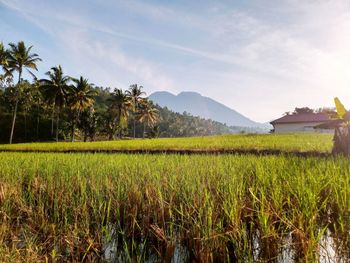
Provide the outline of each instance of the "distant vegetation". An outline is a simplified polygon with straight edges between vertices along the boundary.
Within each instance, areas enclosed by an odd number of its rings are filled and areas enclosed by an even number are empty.
[[[16,44],[10,43],[8,49],[0,42],[0,64],[2,71],[0,78],[0,142],[21,142],[59,140],[81,141],[123,138],[125,136],[134,138],[155,137],[182,137],[231,133],[232,129],[221,123],[214,121],[192,116],[188,114],[179,114],[153,104],[147,97],[142,87],[136,84],[130,85],[128,90],[103,88],[91,84],[85,77],[73,78],[65,74],[61,66],[52,67],[46,74],[46,79],[37,79],[34,74],[37,69],[37,65],[41,60],[39,56],[32,51],[32,47],[27,47],[23,41]],[[23,78],[23,71],[28,71],[33,78],[32,82]]]
[[[297,107],[291,112],[285,112],[284,115],[291,115],[291,114],[295,115],[299,114],[316,113],[323,113],[327,114],[332,118],[336,118],[337,116],[336,108],[323,107],[323,108],[314,109],[307,107]]]

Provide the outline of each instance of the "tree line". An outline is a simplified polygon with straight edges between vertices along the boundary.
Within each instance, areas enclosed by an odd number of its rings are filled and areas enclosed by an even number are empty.
[[[286,115],[291,115],[306,114],[319,113],[323,113],[328,114],[331,118],[335,118],[337,116],[336,109],[334,108],[329,107],[325,107],[314,109],[307,107],[296,107],[293,112],[288,111],[283,114]]]
[[[17,43],[9,43],[7,49],[0,41],[0,65],[2,70],[0,76],[0,142],[15,142],[54,140],[75,140],[90,141],[107,139],[111,140],[124,138],[167,137],[178,137],[230,133],[230,128],[221,123],[192,116],[186,113],[180,114],[158,106],[148,99],[141,85],[135,84],[131,85],[127,90],[98,87],[92,84],[83,76],[76,78],[66,75],[60,65],[52,67],[49,71],[45,73],[45,78],[39,80],[34,73],[38,70],[37,65],[41,60],[38,54],[32,52],[32,46],[26,46],[25,42],[21,41]],[[32,81],[22,78],[25,70],[33,77]]]

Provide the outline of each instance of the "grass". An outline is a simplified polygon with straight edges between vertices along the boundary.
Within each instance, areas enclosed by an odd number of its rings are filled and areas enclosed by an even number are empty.
[[[50,143],[30,143],[7,145],[6,144],[0,145],[0,151],[10,150],[13,151],[50,151],[54,152],[67,151],[97,151],[128,150],[190,150],[194,151],[199,150],[233,150],[237,149],[244,150],[275,150],[305,152],[310,151],[325,153],[330,153],[332,146],[332,135],[324,134],[281,134],[277,135],[232,135],[185,138],[167,138],[139,140],[106,141],[98,142],[78,142],[72,143],[68,142]]]
[[[103,261],[106,244],[112,241],[115,252],[122,261],[143,262],[155,255],[168,263],[178,246],[186,248],[188,260],[200,262],[263,262],[277,259],[284,246],[292,246],[296,262],[316,262],[320,249],[320,241],[325,232],[329,232],[335,242],[337,255],[346,258],[350,258],[350,160],[344,157],[318,158],[314,157],[302,158],[285,155],[275,156],[229,155],[212,156],[184,155],[131,155],[24,153],[0,153],[0,262],[81,261]],[[143,142],[114,142],[114,147],[127,144],[140,148],[140,144],[151,146],[158,145],[163,141],[179,148],[174,142],[188,143],[193,147],[235,147],[245,140],[251,145],[257,146],[249,141],[248,136],[223,136],[216,145],[203,146],[203,141],[215,141],[215,137],[199,139],[150,140]],[[287,142],[294,138],[291,144],[301,150],[311,149],[305,145],[297,146],[295,139],[309,141],[309,136],[298,137],[287,135],[279,138],[272,136],[259,136],[259,147],[279,147],[274,142]],[[320,149],[319,140],[313,140],[312,149]],[[76,143],[77,148],[85,145]],[[325,140],[329,137],[319,136]],[[108,143],[101,144],[110,147]]]

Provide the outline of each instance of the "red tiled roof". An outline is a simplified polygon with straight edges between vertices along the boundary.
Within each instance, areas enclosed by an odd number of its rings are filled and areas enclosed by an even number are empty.
[[[303,113],[301,114],[294,114],[286,115],[280,118],[270,122],[271,124],[290,123],[295,123],[314,122],[325,122],[330,120],[330,117],[325,113]]]

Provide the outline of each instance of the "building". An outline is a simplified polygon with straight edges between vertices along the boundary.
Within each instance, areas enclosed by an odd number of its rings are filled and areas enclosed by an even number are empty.
[[[304,132],[312,132],[333,133],[335,129],[324,129],[316,127],[320,125],[330,121],[330,117],[325,113],[301,113],[297,114],[288,114],[269,123],[274,127],[274,133],[281,133]]]

